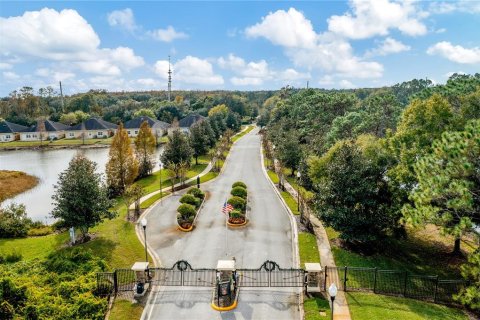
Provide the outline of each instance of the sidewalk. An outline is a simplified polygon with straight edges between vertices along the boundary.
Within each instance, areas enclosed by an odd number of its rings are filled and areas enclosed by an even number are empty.
[[[309,215],[310,220],[314,228],[314,232],[316,236],[320,259],[322,266],[336,267],[335,261],[331,249],[326,231],[319,219],[313,215]],[[338,290],[338,292],[334,302],[334,320],[350,320],[351,318],[347,301],[343,291]],[[296,199],[298,195],[296,190],[284,178],[283,184],[287,192]],[[338,274],[332,273],[327,278],[326,288],[328,288],[333,281],[338,286],[339,281]]]

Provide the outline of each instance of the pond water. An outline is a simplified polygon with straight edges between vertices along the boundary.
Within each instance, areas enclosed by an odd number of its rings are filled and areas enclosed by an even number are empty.
[[[51,197],[54,192],[54,186],[57,182],[59,174],[67,168],[69,162],[77,152],[84,155],[89,159],[97,163],[97,171],[104,174],[108,156],[109,148],[96,148],[94,149],[70,149],[48,150],[30,150],[0,151],[0,169],[5,170],[15,170],[22,171],[39,178],[39,184],[34,188],[4,202],[3,206],[12,202],[25,204],[28,216],[34,220],[39,220],[43,222],[51,223],[55,220],[49,216],[53,207]],[[159,157],[163,149],[160,146],[156,151],[155,158],[157,161],[154,171],[158,170],[159,166]]]

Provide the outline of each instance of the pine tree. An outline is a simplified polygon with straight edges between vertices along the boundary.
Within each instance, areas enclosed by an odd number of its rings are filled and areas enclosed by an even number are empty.
[[[123,124],[120,124],[113,138],[109,153],[109,160],[106,166],[107,181],[110,192],[115,195],[122,194],[129,185],[135,180],[138,175],[138,170],[139,166],[132,147],[127,132],[123,127]]]
[[[200,123],[197,122],[197,123],[193,125],[190,129],[190,137],[189,135],[190,144],[193,149],[193,156],[194,154],[196,164],[198,164],[198,157],[203,154],[205,154],[208,150],[209,138],[204,131]]]
[[[89,160],[81,155],[76,155],[70,162],[68,168],[59,175],[58,185],[55,185],[55,193],[52,197],[54,206],[52,213],[52,217],[61,219],[64,225],[80,229],[84,240],[87,238],[89,228],[94,226],[101,222],[106,218],[110,219],[115,217],[115,212],[108,211],[112,204],[108,197],[107,187],[103,184],[101,174],[96,172],[96,163]]]
[[[155,138],[146,120],[141,124],[140,129],[135,141],[135,150],[136,156],[139,162],[139,177],[143,177],[147,176],[151,174],[155,163],[153,157],[155,150]]]

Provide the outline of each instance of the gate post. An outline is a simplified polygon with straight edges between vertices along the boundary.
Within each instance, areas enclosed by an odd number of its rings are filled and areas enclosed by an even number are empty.
[[[347,266],[344,266],[344,292],[348,291],[347,290]]]
[[[375,267],[374,280],[373,292],[376,293],[377,275],[378,270],[377,267]]]
[[[117,294],[118,290],[117,274],[117,270],[115,269],[113,273],[114,290],[115,294]]]
[[[439,277],[437,274],[435,285],[435,289],[433,298],[433,302],[436,303],[437,293],[439,281]]]

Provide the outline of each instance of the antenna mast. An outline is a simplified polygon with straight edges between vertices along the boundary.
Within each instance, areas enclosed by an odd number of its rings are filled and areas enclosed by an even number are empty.
[[[64,111],[64,99],[63,94],[62,85],[61,81],[59,81],[60,89],[61,100],[62,114]]]
[[[170,66],[170,56],[167,58],[169,58],[169,62],[168,77],[168,93],[167,95],[169,103],[171,100],[171,83],[172,79],[171,76],[172,72]]]

